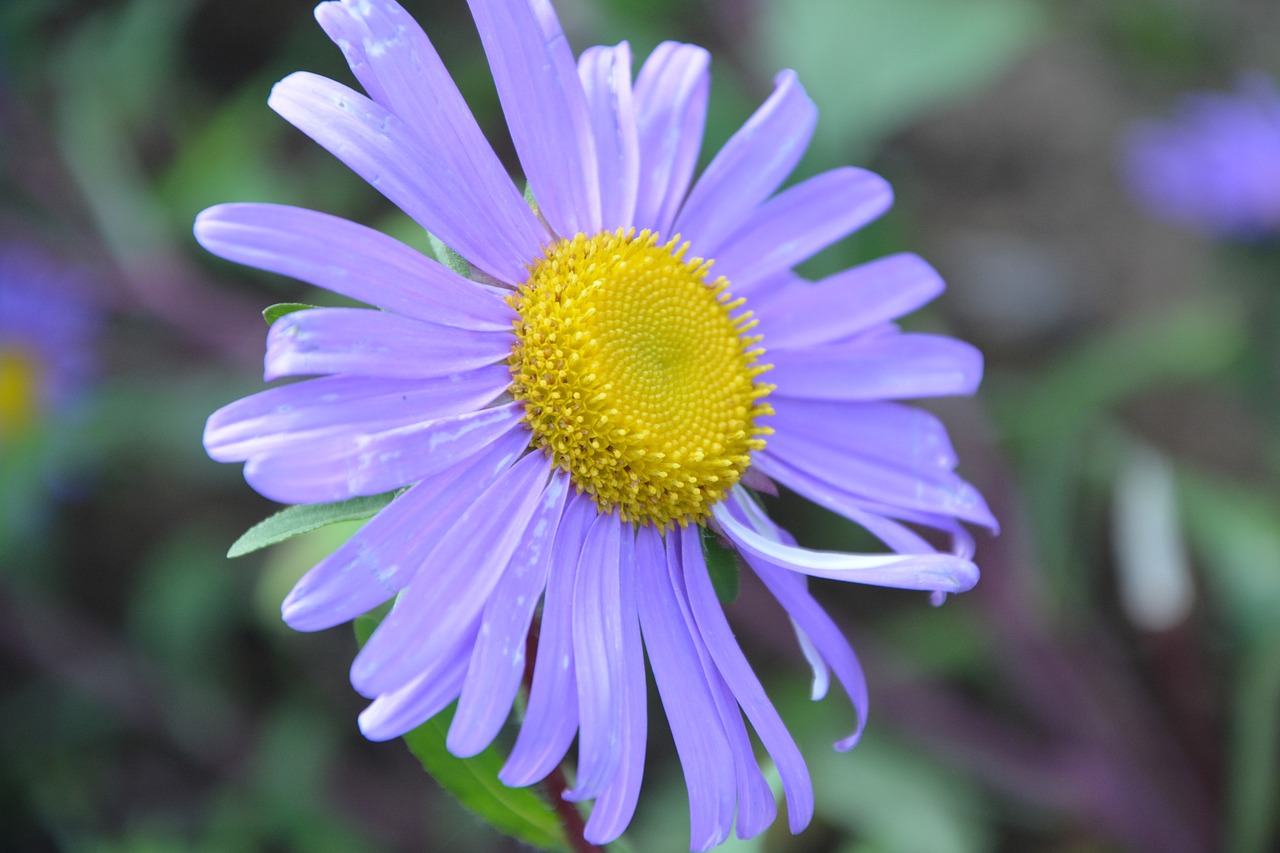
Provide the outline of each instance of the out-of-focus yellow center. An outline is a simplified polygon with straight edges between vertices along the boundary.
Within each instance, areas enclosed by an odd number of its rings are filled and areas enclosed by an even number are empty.
[[[0,348],[0,440],[14,436],[22,432],[37,419],[39,402],[39,366],[26,352],[15,348]]]
[[[677,238],[663,244],[650,231],[619,230],[552,243],[530,269],[530,277],[509,300],[519,316],[513,325],[516,341],[510,361],[513,397],[525,404],[525,419],[537,445],[606,511],[617,509],[625,520],[664,528],[705,518],[748,467],[750,451],[761,449],[770,430],[756,422],[773,411],[762,399],[774,388],[756,379],[770,367],[758,363],[760,337],[748,334],[756,325],[742,299],[732,300],[724,277],[707,282],[710,261],[686,257],[688,246]]]

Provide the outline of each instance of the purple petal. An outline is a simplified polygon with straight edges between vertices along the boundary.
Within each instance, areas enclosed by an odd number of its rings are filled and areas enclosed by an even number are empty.
[[[725,841],[734,821],[736,795],[733,753],[725,730],[717,724],[719,711],[700,662],[699,649],[687,626],[667,566],[666,545],[656,529],[646,525],[637,532],[637,574],[639,613],[645,647],[682,766],[690,804],[690,849],[705,851]]]
[[[265,204],[223,204],[205,210],[195,219],[195,237],[205,249],[223,258],[293,278],[401,314],[434,323],[474,330],[509,331],[514,314],[504,301],[504,291],[471,282],[406,245],[370,228],[330,215],[294,207]]]
[[[913,470],[953,469],[959,460],[949,439],[945,425],[934,415],[917,407],[888,402],[841,402],[779,398],[770,421],[775,432],[804,439],[830,449],[834,453],[864,456]]]
[[[352,686],[363,695],[374,696],[399,689],[450,646],[456,636],[481,613],[493,589],[516,550],[539,503],[550,472],[550,462],[540,453],[529,453],[512,466],[457,517],[425,559],[425,565],[402,592],[398,604],[357,656],[351,671]]]
[[[622,719],[619,713],[624,697],[625,664],[620,600],[621,594],[620,557],[623,522],[614,514],[600,514],[587,532],[579,563],[574,593],[573,644],[577,678],[580,722],[577,781],[572,791],[566,793],[566,799],[582,800],[598,797],[619,765]]]
[[[799,348],[835,342],[909,313],[932,300],[946,288],[942,279],[930,265],[916,255],[898,254],[847,269],[814,284],[795,278],[790,284],[768,289],[758,288],[762,295],[752,297],[752,307],[765,325],[766,342],[771,350]]]
[[[813,790],[805,762],[788,731],[772,705],[733,636],[711,583],[702,554],[698,528],[691,526],[680,531],[682,564],[689,602],[701,636],[721,675],[740,705],[778,769],[787,799],[790,829],[795,834],[810,823],[813,812]],[[716,506],[718,519],[724,505]]]
[[[477,754],[490,744],[506,720],[524,674],[526,639],[535,609],[544,591],[551,564],[553,541],[562,516],[570,484],[567,474],[557,469],[552,475],[536,511],[515,554],[485,607],[470,668],[448,736],[448,748],[455,756],[466,757]]]
[[[621,722],[617,747],[619,755],[617,768],[594,804],[583,835],[587,841],[600,845],[608,844],[622,834],[634,814],[643,776],[647,730],[647,686],[644,655],[637,609],[636,574],[638,570],[634,529],[631,524],[623,524],[619,561],[619,617],[621,629],[621,673],[619,703],[614,709]]]
[[[362,734],[371,741],[384,741],[405,734],[441,712],[457,697],[468,669],[471,651],[476,637],[477,625],[473,625],[459,635],[458,640],[450,650],[436,659],[413,680],[396,691],[378,696],[359,716],[359,724]]]
[[[783,191],[757,208],[746,222],[715,253],[715,274],[727,277],[735,295],[746,295],[759,283],[775,273],[794,267],[826,247],[879,217],[892,205],[893,192],[887,181],[871,172],[854,168],[842,168],[819,174]]]
[[[267,103],[279,114],[333,154],[424,227],[484,271],[511,284],[527,279],[527,263],[539,253],[519,232],[507,232],[494,227],[493,213],[477,200],[464,175],[449,169],[432,167],[443,159],[396,115],[348,87],[308,72],[296,72],[276,84]]]
[[[648,56],[637,77],[634,88],[634,100],[640,147],[640,170],[634,224],[639,229],[647,228],[668,237],[676,214],[686,196],[701,147],[705,123],[710,80],[708,69],[710,56],[705,49],[692,45],[664,41]]]
[[[492,0],[467,0],[480,33],[510,132],[539,209],[559,236],[568,238],[580,232],[591,235],[601,231],[601,195],[591,116],[573,56],[549,0],[519,0],[505,3]]]
[[[578,727],[578,710],[572,620],[577,569],[587,529],[597,515],[595,503],[583,493],[570,496],[553,544],[550,572],[543,607],[534,673],[524,720],[512,751],[498,778],[507,786],[522,787],[542,779],[561,762]]]
[[[204,437],[205,449],[216,461],[244,461],[253,456],[298,445],[309,446],[342,436],[354,441],[357,436],[478,410],[499,395],[510,382],[510,372],[500,365],[452,377],[426,380],[381,379],[343,376],[320,378],[266,390],[234,402],[213,413],[207,421]]]
[[[725,242],[781,184],[795,167],[806,149],[816,123],[817,111],[792,71],[783,71],[775,79],[776,90],[719,152],[694,186],[675,221],[675,230],[693,243],[693,251],[704,257],[714,257]]]
[[[793,350],[770,350],[769,355],[774,367],[768,378],[777,386],[779,396],[826,400],[862,401],[972,394],[980,383],[983,365],[981,352],[965,342],[942,336],[912,333],[876,336],[872,339]]]
[[[908,555],[864,555],[811,550],[788,545],[769,539],[754,529],[736,518],[723,502],[712,509],[713,513],[724,532],[744,555],[754,557],[771,565],[811,576],[897,588],[962,592],[972,588],[978,579],[978,568],[967,559],[945,554]],[[737,501],[740,511],[749,519],[753,513],[763,516],[748,497]]]
[[[412,486],[353,535],[347,542],[305,574],[286,598],[281,609],[284,621],[296,630],[311,631],[324,629],[347,621],[379,605],[410,582],[438,540],[468,506],[528,449],[527,437],[515,429],[466,462]]]
[[[348,1],[341,3],[326,3],[316,9],[316,17],[346,55],[354,73],[373,99],[403,121],[426,154],[432,171],[448,172],[467,193],[447,200],[468,213],[474,221],[487,221],[487,229],[501,233],[525,262],[537,257],[548,236],[545,229],[536,219],[487,141],[426,34],[412,17],[394,2]],[[495,260],[505,270],[511,272],[505,256]],[[461,247],[444,240],[470,259]],[[476,257],[477,264],[498,276]]]
[[[417,379],[444,377],[473,370],[504,360],[510,355],[513,339],[509,331],[480,332],[432,324],[382,311],[354,308],[322,308],[294,312],[278,319],[269,330],[264,374],[267,381],[286,376],[336,374]]]
[[[362,434],[352,432],[313,442],[300,442],[253,456],[245,465],[244,478],[260,494],[283,503],[326,503],[361,495],[372,495],[399,488],[446,469],[471,456],[512,430],[522,430],[523,407],[517,403],[510,404]]]
[[[598,159],[603,230],[611,231],[633,224],[640,168],[638,134],[631,82],[631,52],[628,44],[624,41],[615,47],[593,47],[583,52],[578,61],[578,69],[585,91],[593,128]]]

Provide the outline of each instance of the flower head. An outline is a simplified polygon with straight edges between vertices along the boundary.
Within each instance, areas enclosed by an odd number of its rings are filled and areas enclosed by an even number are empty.
[[[57,415],[73,403],[93,371],[93,345],[99,321],[77,274],[33,247],[18,243],[0,244],[0,447],[20,437],[47,418]]]
[[[1197,93],[1185,95],[1176,116],[1166,121],[1146,120],[1134,126],[1125,145],[1123,167],[1131,193],[1152,215],[1213,236],[1253,239],[1280,235],[1280,93],[1273,82],[1261,76],[1243,77],[1234,93]]]
[[[288,503],[317,503],[403,489],[387,507],[300,581],[283,605],[285,621],[303,631],[336,626],[394,597],[395,605],[355,660],[351,683],[372,701],[359,720],[368,738],[394,738],[458,701],[447,745],[460,757],[485,749],[506,721],[523,679],[526,636],[540,618],[535,664],[519,734],[500,778],[509,785],[529,785],[552,771],[578,737],[575,799],[596,799],[586,836],[605,843],[626,828],[638,797],[646,739],[646,652],[688,781],[694,849],[757,834],[775,818],[775,802],[754,757],[743,713],[778,766],[794,831],[810,820],[813,794],[803,759],[735,641],[707,573],[701,530],[711,529],[732,544],[790,615],[822,696],[833,671],[857,710],[857,728],[837,748],[851,748],[865,723],[866,687],[854,652],[808,591],[806,575],[931,591],[937,596],[970,588],[978,577],[962,522],[995,525],[979,494],[953,473],[956,460],[943,427],[931,414],[892,401],[974,391],[982,372],[980,354],[958,340],[900,331],[893,321],[941,292],[938,275],[915,255],[897,255],[808,283],[792,267],[883,213],[892,203],[889,185],[862,169],[835,169],[778,192],[808,144],[817,113],[793,72],[779,74],[774,92],[694,181],[708,97],[708,54],[694,45],[662,43],[633,75],[628,45],[590,48],[575,61],[547,0],[470,0],[535,207],[526,203],[487,144],[424,32],[391,0],[345,0],[321,4],[315,13],[369,95],[303,72],[277,83],[269,105],[337,156],[469,263],[465,277],[378,232],[322,213],[263,204],[222,205],[201,213],[196,238],[213,253],[349,295],[381,309],[308,309],[277,319],[267,338],[266,377],[319,376],[236,401],[209,418],[204,444],[214,459],[246,462],[245,477],[261,494]],[[807,551],[769,520],[746,487],[773,479],[863,525],[898,553],[860,555]],[[942,554],[907,523],[950,533],[954,551]]]

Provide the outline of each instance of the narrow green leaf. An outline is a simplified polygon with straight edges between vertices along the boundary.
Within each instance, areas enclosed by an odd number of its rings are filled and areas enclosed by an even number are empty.
[[[738,595],[740,583],[739,567],[736,554],[722,544],[714,532],[705,527],[700,527],[702,547],[711,582],[719,600],[726,604],[731,604]]]
[[[560,821],[551,807],[534,788],[508,788],[497,777],[505,760],[492,745],[476,756],[464,759],[451,755],[446,745],[448,731],[456,709],[455,703],[404,736],[406,744],[428,773],[465,807],[501,832],[542,850],[569,851]],[[354,627],[358,642],[363,646],[380,622],[380,616],[370,613],[357,618]]]
[[[431,249],[437,260],[459,275],[470,278],[472,274],[470,264],[459,254],[447,246],[435,234],[429,234]]]
[[[396,496],[396,492],[388,492],[379,495],[354,498],[346,501],[324,504],[308,504],[289,507],[269,517],[251,528],[232,545],[227,554],[229,558],[239,557],[322,527],[339,522],[357,520],[371,517],[388,504]]]
[[[278,303],[270,306],[263,310],[263,318],[269,326],[281,317],[294,312],[314,308],[318,306],[301,303]]]

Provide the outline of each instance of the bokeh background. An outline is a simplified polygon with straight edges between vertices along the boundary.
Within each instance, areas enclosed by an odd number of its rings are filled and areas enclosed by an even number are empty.
[[[806,753],[817,785],[817,819],[795,839],[781,821],[761,839],[724,848],[782,853],[1263,852],[1280,849],[1280,392],[1280,247],[1210,239],[1152,219],[1127,196],[1117,163],[1131,121],[1171,114],[1185,89],[1230,89],[1241,72],[1280,73],[1280,5],[1271,0],[561,0],[556,4],[575,49],[628,38],[640,57],[665,37],[705,44],[715,55],[707,151],[712,153],[767,93],[775,70],[794,66],[822,111],[815,142],[797,177],[848,162],[880,171],[898,190],[893,212],[813,262],[813,275],[897,250],[919,251],[942,272],[950,291],[908,323],[965,337],[988,354],[988,377],[976,400],[940,401],[968,477],[987,494],[1004,532],[979,538],[980,587],[934,610],[924,595],[817,582],[869,669],[873,715],[863,744],[843,756],[828,747],[852,722],[842,697],[809,704],[806,670],[779,610],[747,583],[730,611],[740,638]],[[213,409],[259,388],[266,304],[327,299],[295,282],[217,261],[195,246],[190,223],[201,208],[224,201],[283,201],[340,214],[423,244],[411,221],[265,106],[271,83],[301,68],[352,81],[303,0],[1,0],[0,5],[0,242],[38,247],[51,271],[49,312],[93,317],[81,339],[93,374],[68,403],[26,411],[27,429],[0,431],[0,849],[20,851],[501,851],[519,849],[465,813],[424,774],[401,743],[368,744],[355,729],[361,703],[345,680],[356,643],[350,630],[296,635],[279,623],[278,604],[294,579],[351,530],[333,528],[233,561],[223,556],[240,532],[276,509],[201,451],[202,422]],[[496,147],[516,169],[478,40],[463,0],[404,0],[431,35]],[[625,841],[633,851],[686,850],[688,810],[669,735],[654,725],[641,809]],[[875,549],[860,530],[783,494],[771,507],[811,547]]]

